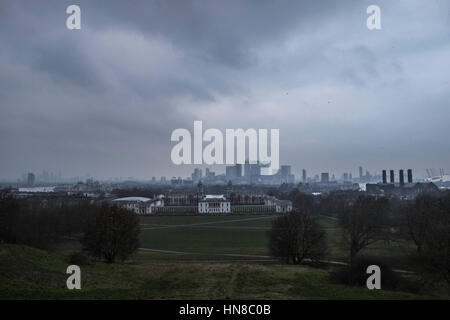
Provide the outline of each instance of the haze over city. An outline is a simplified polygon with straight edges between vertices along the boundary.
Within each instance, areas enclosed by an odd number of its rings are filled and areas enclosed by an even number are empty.
[[[425,176],[425,168],[447,168],[450,161],[449,137],[450,65],[441,63],[450,57],[450,3],[446,1],[380,1],[382,30],[368,30],[366,26],[366,8],[372,1],[289,1],[283,4],[272,1],[146,1],[135,7],[134,1],[76,1],[82,9],[82,30],[67,30],[65,9],[72,1],[23,2],[0,2],[0,18],[4,26],[0,30],[0,179],[17,179],[25,172],[60,171],[66,176],[83,176],[87,172],[99,178],[132,176],[141,179],[149,179],[153,176],[189,176],[196,165],[175,166],[170,159],[172,131],[178,128],[192,130],[194,120],[202,120],[205,128],[263,128],[280,130],[280,164],[289,164],[297,177],[305,167],[311,173],[329,172],[358,174],[358,166],[380,173],[382,169],[412,168],[417,176]],[[212,169],[223,173],[226,169],[221,166]]]

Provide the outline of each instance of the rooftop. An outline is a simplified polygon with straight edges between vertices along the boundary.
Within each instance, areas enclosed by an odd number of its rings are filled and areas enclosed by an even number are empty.
[[[122,202],[145,202],[153,200],[151,198],[141,197],[125,197],[123,198],[118,198],[113,200],[113,201]]]
[[[226,201],[226,199],[224,195],[205,195],[202,200],[203,201]]]

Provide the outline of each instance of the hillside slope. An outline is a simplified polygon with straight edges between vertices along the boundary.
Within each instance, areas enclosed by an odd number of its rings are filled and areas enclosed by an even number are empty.
[[[69,264],[67,254],[63,252],[49,252],[20,245],[0,244],[0,299],[400,299],[419,299],[423,297],[405,293],[380,290],[370,291],[364,288],[352,288],[328,283],[328,271],[301,266],[285,266],[272,264],[224,263],[174,263],[152,262],[148,259],[137,259],[133,262],[122,264],[107,264],[99,262],[88,266],[81,266],[82,274],[82,290],[66,290],[66,269]],[[147,254],[144,252],[139,252],[140,256]]]

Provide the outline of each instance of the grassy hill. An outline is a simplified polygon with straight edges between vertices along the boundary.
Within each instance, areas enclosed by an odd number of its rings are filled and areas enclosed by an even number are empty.
[[[68,290],[65,285],[67,276],[65,272],[68,265],[68,254],[70,250],[58,250],[50,252],[19,245],[0,244],[0,299],[421,299],[425,297],[406,293],[381,290],[370,291],[364,288],[342,286],[328,283],[328,270],[316,269],[305,266],[286,266],[273,263],[257,264],[246,262],[199,263],[193,262],[156,262],[153,253],[140,251],[131,262],[123,264],[108,264],[97,262],[87,266],[81,266],[82,274],[82,290]]]

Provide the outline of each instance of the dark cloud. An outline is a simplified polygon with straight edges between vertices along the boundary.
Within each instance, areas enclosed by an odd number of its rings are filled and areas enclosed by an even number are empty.
[[[382,31],[369,31],[366,27],[366,8],[372,1],[215,1],[208,0],[176,1],[77,1],[82,11],[82,30],[70,31],[65,28],[66,9],[73,1],[11,1],[0,1],[0,163],[0,177],[13,178],[26,171],[61,170],[66,176],[89,172],[99,177],[132,176],[147,178],[153,175],[187,175],[192,167],[175,167],[170,160],[170,132],[181,127],[191,129],[194,120],[203,120],[206,127],[229,128],[279,128],[281,136],[281,163],[292,163],[296,174],[304,167],[312,171],[330,170],[335,172],[354,170],[361,164],[376,171],[382,167],[411,166],[419,171],[431,166],[444,167],[450,160],[446,137],[450,134],[448,105],[449,97],[449,3],[443,0],[398,2],[378,0],[382,13]]]

